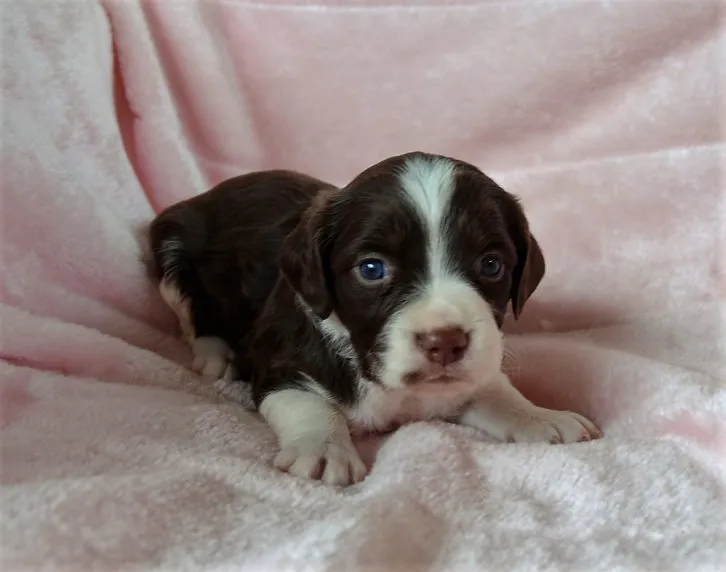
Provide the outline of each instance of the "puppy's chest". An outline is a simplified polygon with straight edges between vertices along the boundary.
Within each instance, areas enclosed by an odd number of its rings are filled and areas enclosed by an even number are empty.
[[[418,421],[447,418],[458,415],[474,398],[475,388],[472,384],[464,383],[453,384],[449,387],[432,390],[415,389],[388,389],[364,379],[361,383],[360,396],[356,403],[344,410],[354,433],[392,430],[402,425]]]

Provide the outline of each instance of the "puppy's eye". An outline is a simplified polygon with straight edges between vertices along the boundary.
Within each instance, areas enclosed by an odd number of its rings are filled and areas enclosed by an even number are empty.
[[[382,281],[389,277],[390,273],[389,268],[386,262],[380,259],[374,258],[366,258],[357,265],[356,271],[361,280],[369,283],[373,283]]]
[[[497,279],[502,276],[504,269],[504,264],[498,256],[494,254],[488,254],[481,257],[479,264],[479,270],[480,274],[490,280]]]

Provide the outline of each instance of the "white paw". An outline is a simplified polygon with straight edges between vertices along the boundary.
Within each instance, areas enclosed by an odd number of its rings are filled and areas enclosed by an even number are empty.
[[[343,486],[362,481],[367,473],[366,466],[362,461],[354,445],[336,440],[329,441],[321,440],[317,437],[311,436],[300,438],[293,442],[286,444],[277,455],[273,463],[277,469],[288,472],[299,477],[310,479],[319,479],[328,484]]]
[[[192,369],[206,379],[213,381],[219,379],[225,379],[233,375],[231,362],[234,358],[234,353],[221,338],[206,336],[195,338],[192,344],[192,350],[195,356],[192,365]]]
[[[573,443],[595,439],[602,437],[602,433],[596,425],[586,418],[578,414],[567,411],[558,411],[537,407],[532,414],[523,416],[510,426],[508,431],[507,440],[511,442],[532,443],[546,442],[551,443]]]

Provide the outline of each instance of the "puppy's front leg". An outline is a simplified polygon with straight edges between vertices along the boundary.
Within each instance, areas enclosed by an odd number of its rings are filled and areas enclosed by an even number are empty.
[[[283,389],[267,395],[263,400],[259,408],[260,412],[278,436],[280,451],[273,462],[276,468],[304,478],[319,479],[329,484],[344,485],[361,481],[365,477],[366,469],[352,441],[347,423],[342,413],[322,397],[314,393],[300,389]]]
[[[567,411],[556,411],[536,406],[526,399],[511,383],[505,374],[500,373],[480,395],[480,396],[458,419],[459,423],[481,430],[502,441],[535,443],[539,442],[566,443],[585,441],[602,437],[601,431],[589,420],[578,414]]]

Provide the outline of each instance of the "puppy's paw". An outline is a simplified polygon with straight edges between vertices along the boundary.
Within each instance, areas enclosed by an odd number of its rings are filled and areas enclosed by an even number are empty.
[[[274,466],[278,469],[303,478],[319,480],[331,485],[345,486],[362,481],[368,472],[365,466],[353,444],[333,439],[329,441],[319,439],[316,435],[300,438],[282,447],[273,462]]]
[[[509,442],[533,443],[546,442],[556,444],[565,443],[573,443],[602,438],[602,433],[596,425],[586,418],[579,414],[567,411],[558,411],[537,407],[532,413],[521,417],[509,428],[507,438]]]
[[[192,345],[192,350],[195,356],[192,365],[192,369],[206,380],[213,381],[220,379],[224,379],[232,376],[231,362],[234,358],[233,352],[222,339],[216,337],[206,336],[194,338]]]

